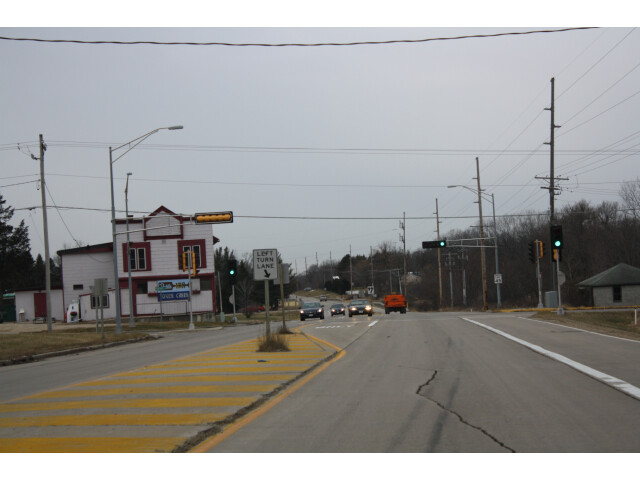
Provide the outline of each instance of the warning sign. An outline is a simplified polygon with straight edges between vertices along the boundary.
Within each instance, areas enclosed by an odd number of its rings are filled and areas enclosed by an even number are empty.
[[[276,249],[262,249],[258,250],[253,250],[253,262],[254,280],[272,280],[278,278],[278,258]]]

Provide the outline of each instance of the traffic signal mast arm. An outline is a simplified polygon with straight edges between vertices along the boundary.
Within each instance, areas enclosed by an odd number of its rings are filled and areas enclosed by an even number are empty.
[[[426,249],[433,248],[446,248],[447,244],[446,245],[446,240],[440,240],[436,241],[423,241],[422,244],[422,248]]]

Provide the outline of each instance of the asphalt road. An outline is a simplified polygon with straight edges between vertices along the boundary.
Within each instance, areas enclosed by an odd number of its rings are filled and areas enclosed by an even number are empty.
[[[213,452],[640,452],[640,342],[612,338],[533,320],[514,314],[395,314],[378,314],[371,317],[327,318],[323,321],[307,321],[303,331],[343,349],[347,354],[260,416],[210,448]]]

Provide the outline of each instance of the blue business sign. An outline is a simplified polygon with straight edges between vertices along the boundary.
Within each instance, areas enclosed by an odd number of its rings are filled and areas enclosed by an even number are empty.
[[[181,279],[179,280],[164,280],[158,281],[156,289],[159,301],[189,300],[190,297],[189,292],[189,279]]]

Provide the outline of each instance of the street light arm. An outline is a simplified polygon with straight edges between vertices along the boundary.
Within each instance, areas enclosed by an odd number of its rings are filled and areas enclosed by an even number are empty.
[[[142,142],[152,135],[163,129],[172,130],[176,130],[181,129],[184,127],[180,125],[179,126],[163,127],[157,128],[143,135],[110,150],[113,152],[127,146],[130,146],[127,150],[112,161],[114,163],[123,156]]]
[[[446,187],[448,188],[452,188],[461,187],[466,189],[470,191],[476,195],[479,194],[477,190],[467,186],[463,185],[450,185]],[[493,202],[490,196],[482,191],[481,194],[485,200],[490,201],[493,205]]]

